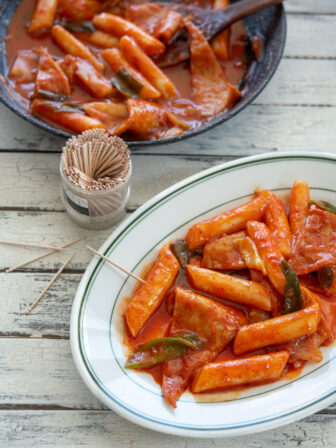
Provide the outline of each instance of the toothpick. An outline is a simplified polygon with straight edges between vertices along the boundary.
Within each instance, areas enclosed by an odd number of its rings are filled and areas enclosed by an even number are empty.
[[[26,261],[8,269],[4,272],[8,273],[12,272],[22,267],[32,263],[39,260],[40,259],[48,256],[55,253],[57,251],[54,249],[45,253],[33,258]],[[79,241],[80,241],[80,238],[77,239],[72,241],[64,245],[59,247],[59,249],[65,249],[73,245]]]
[[[62,161],[63,165],[64,168],[68,168],[68,166],[67,155],[63,152],[61,156]]]
[[[74,253],[70,255],[70,256],[60,268],[55,275],[50,281],[44,289],[40,294],[30,306],[26,312],[27,315],[29,315],[32,310],[38,303],[51,286],[56,280],[71,260],[74,254]]]
[[[102,254],[98,252],[94,249],[88,245],[86,247],[91,251],[108,262],[122,271],[128,275],[139,281],[144,284],[146,283],[143,279],[125,269],[118,264]]]
[[[16,246],[25,247],[37,248],[50,249],[57,251],[62,251],[63,249],[58,247],[52,246],[35,244],[31,243],[23,243],[19,242],[9,241],[0,240],[0,244]]]
[[[103,131],[102,133],[88,132],[76,137],[70,139],[63,148],[63,167],[64,173],[68,178],[71,183],[84,190],[91,191],[112,189],[122,183],[130,168],[130,163],[129,161],[130,153],[125,142],[118,137],[113,137],[109,136]]]

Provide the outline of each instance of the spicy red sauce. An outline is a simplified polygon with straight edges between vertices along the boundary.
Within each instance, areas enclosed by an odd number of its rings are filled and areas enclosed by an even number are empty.
[[[126,322],[124,324],[124,342],[130,353],[134,350],[134,348],[146,342],[157,338],[166,337],[169,332],[174,306],[173,302],[174,298],[173,292],[176,286],[199,293],[201,293],[191,286],[186,277],[184,270],[180,269],[179,273],[173,285],[167,293],[159,308],[157,310],[147,321],[140,332],[134,339],[128,329]],[[142,369],[146,372],[149,373],[160,386],[162,382],[162,365],[161,365],[148,369]],[[220,299],[212,295],[201,292],[202,295],[216,300],[230,306],[233,306],[248,315],[248,307],[235,303]],[[233,353],[231,344],[216,357],[215,361],[218,361],[228,359],[237,359],[242,357],[236,357]],[[146,266],[143,272],[147,272],[150,270]],[[263,351],[260,350],[252,354],[259,354]],[[140,277],[145,278],[145,274]]]
[[[41,46],[45,47],[51,56],[56,60],[64,57],[65,53],[53,42],[50,33],[40,37],[33,37],[28,34],[28,27],[34,11],[34,2],[30,0],[22,0],[19,5],[8,27],[8,34],[6,39],[7,65],[9,69],[14,61],[18,51],[25,50],[30,51]],[[231,27],[230,48],[230,60],[223,62],[219,61],[229,82],[238,87],[246,70],[245,49],[247,34],[243,22],[238,22]],[[191,81],[189,63],[182,63],[175,66],[162,69],[174,84],[179,92],[179,109],[188,108],[183,103],[183,98],[191,102]],[[30,105],[30,100],[33,96],[35,86],[34,82],[26,83],[19,83],[9,79],[9,84],[18,92],[22,99],[21,104],[29,111]],[[68,100],[70,102],[78,103],[93,101],[99,101],[75,83],[72,87],[72,93]],[[201,126],[209,118],[201,118],[189,108],[187,115],[183,115],[192,129]],[[103,50],[89,43],[83,42],[93,51],[100,61],[104,62],[98,53]],[[121,1],[120,11],[121,15],[125,7],[134,4],[140,4],[139,0],[127,0],[127,4]],[[161,97],[156,102],[164,106],[169,106],[171,101]],[[112,74],[111,69],[106,65],[104,76],[108,79]],[[128,131],[126,135],[131,141],[140,138]],[[201,7],[211,7],[211,0],[201,1]],[[63,18],[58,14],[55,20],[55,25]],[[50,122],[55,127],[65,129],[56,122]],[[43,121],[51,121],[43,117]]]
[[[202,295],[243,311],[250,323],[249,314],[250,307],[224,300],[207,293],[198,291],[190,285],[183,270],[181,269],[173,285],[166,295],[159,308],[148,320],[136,338],[132,338],[125,322],[124,327],[124,343],[127,347],[130,353],[138,346],[148,341],[158,338],[164,337],[168,335],[171,322],[174,305],[173,300],[173,290],[178,286],[187,290],[194,291]],[[320,296],[323,315],[331,332],[331,339],[325,342],[323,346],[331,344],[336,336],[336,303]],[[249,353],[244,356],[236,356],[233,351],[233,343],[231,342],[225,349],[220,352],[212,362],[217,362],[236,359],[258,355],[266,354],[277,349],[281,350],[286,348],[286,346],[272,347],[266,347]],[[200,399],[202,402],[202,395],[211,401],[211,397],[215,397],[214,401],[225,401],[226,393],[229,398],[230,393],[234,392],[239,394],[255,386],[255,384],[226,388],[224,392],[220,390],[198,393],[196,400]],[[291,364],[287,363],[281,379],[292,380],[299,377],[307,361],[301,360]],[[156,383],[162,385],[162,364],[159,365],[148,369],[143,369],[143,371],[151,375]],[[144,269],[142,278],[144,278],[152,266],[152,264]],[[271,383],[273,381],[260,382],[259,385]],[[306,276],[310,286],[314,283]],[[305,284],[305,278],[301,277],[302,284]],[[195,257],[194,261],[197,263],[199,257]],[[240,271],[237,271],[237,275],[240,275]]]

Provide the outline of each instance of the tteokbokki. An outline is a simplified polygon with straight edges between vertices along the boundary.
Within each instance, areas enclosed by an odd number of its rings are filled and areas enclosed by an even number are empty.
[[[213,392],[268,383],[285,378],[287,373],[299,375],[306,362],[320,362],[323,356],[320,348],[333,342],[336,332],[336,309],[331,305],[336,299],[336,208],[330,203],[311,200],[309,186],[304,181],[296,181],[285,204],[273,191],[265,190],[256,192],[249,202],[209,219],[192,224],[183,239],[170,241],[160,249],[156,260],[146,277],[146,283],[140,286],[129,300],[124,315],[124,341],[129,352],[126,368],[148,372],[160,384],[165,401],[174,407],[178,399],[188,387],[193,394]]]
[[[256,60],[262,51],[261,43],[248,38],[243,22],[239,22],[225,30],[208,43],[197,27],[187,18],[159,4],[137,0],[36,0],[21,0],[8,28],[6,43],[9,87],[15,91],[15,97],[26,110],[54,127],[76,134],[92,128],[103,128],[112,135],[120,135],[128,141],[155,140],[179,136],[185,132],[200,128],[215,115],[232,107],[242,97],[241,87],[251,67],[252,55]],[[185,28],[190,38],[190,60],[173,67],[161,68],[159,62],[168,44]],[[195,0],[194,5],[209,8],[224,8],[229,5],[229,0]]]

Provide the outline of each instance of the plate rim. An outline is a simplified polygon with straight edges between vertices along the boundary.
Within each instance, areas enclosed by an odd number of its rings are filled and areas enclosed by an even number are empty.
[[[73,358],[77,369],[84,382],[94,395],[107,406],[118,414],[134,423],[147,428],[172,435],[191,437],[229,437],[260,432],[278,427],[298,420],[319,411],[336,400],[336,388],[332,392],[312,403],[307,405],[302,408],[287,415],[283,415],[269,421],[264,421],[236,428],[203,429],[183,428],[176,426],[170,426],[146,419],[133,413],[129,410],[124,408],[110,397],[103,390],[93,379],[82,357],[78,334],[80,329],[78,325],[78,319],[85,292],[94,271],[103,261],[93,257],[84,273],[77,289],[72,308],[70,326],[70,339]],[[284,152],[269,153],[246,157],[223,163],[199,172],[180,181],[156,195],[147,201],[118,226],[105,241],[100,248],[100,252],[104,253],[118,236],[141,215],[163,199],[169,196],[180,189],[212,174],[233,168],[243,167],[258,161],[271,161],[277,159],[320,159],[336,163],[336,155],[331,153],[312,151],[288,151]]]

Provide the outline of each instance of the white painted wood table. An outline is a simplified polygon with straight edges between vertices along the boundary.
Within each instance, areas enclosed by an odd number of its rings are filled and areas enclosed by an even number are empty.
[[[80,379],[72,360],[69,341],[69,322],[71,306],[77,285],[91,257],[85,247],[86,243],[99,248],[112,229],[98,232],[80,229],[70,222],[60,202],[58,164],[63,140],[32,126],[0,104],[0,239],[37,242],[48,244],[66,242],[80,235],[82,240],[70,265],[29,317],[23,313],[61,265],[65,254],[58,254],[10,274],[4,274],[5,269],[31,256],[32,250],[1,246],[0,255],[0,448],[35,447],[137,447],[141,448],[172,447],[289,447],[336,447],[336,404],[301,421],[275,430],[240,438],[207,440],[185,439],[155,433],[132,424],[105,408],[89,391]],[[299,150],[336,151],[336,0],[287,0],[288,34],[285,55],[275,76],[264,92],[242,113],[223,125],[204,134],[177,144],[138,149],[132,155],[134,170],[132,190],[128,211],[130,213],[159,191],[194,173],[227,160],[268,151]]]

